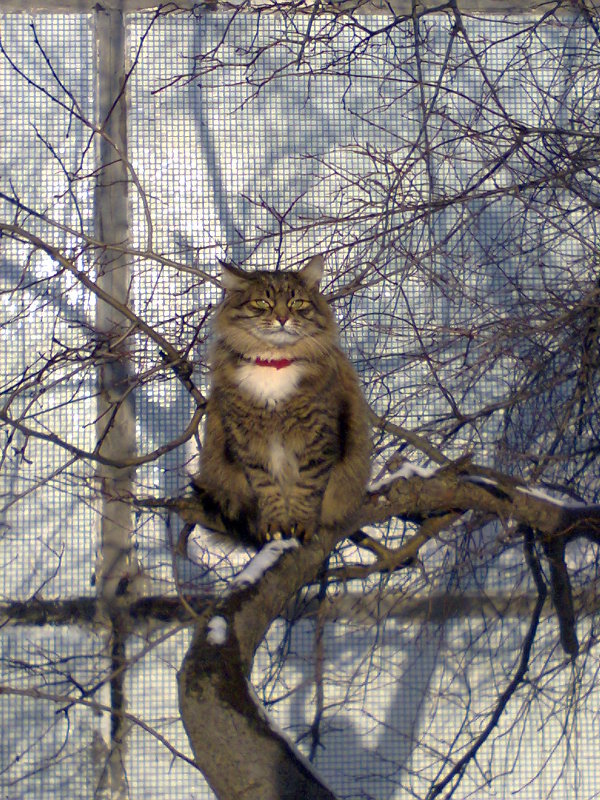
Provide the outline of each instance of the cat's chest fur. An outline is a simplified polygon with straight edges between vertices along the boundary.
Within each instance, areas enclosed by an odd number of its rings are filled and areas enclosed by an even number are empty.
[[[293,450],[289,445],[286,446],[279,435],[275,434],[268,440],[268,464],[269,470],[273,478],[282,486],[291,483],[295,483],[299,477],[299,465],[297,457]]]
[[[252,363],[241,364],[236,368],[233,378],[234,382],[244,394],[259,405],[273,406],[292,397],[297,390],[301,380],[305,373],[305,367],[300,363],[292,363],[287,366],[280,368],[259,365]]]

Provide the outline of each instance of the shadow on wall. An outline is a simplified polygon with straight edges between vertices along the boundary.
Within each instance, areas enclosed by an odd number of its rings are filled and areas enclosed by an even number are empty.
[[[338,796],[394,798],[405,784],[413,753],[419,742],[419,732],[432,676],[439,665],[445,634],[444,626],[429,626],[418,639],[392,622],[368,630],[337,625],[327,625],[325,639],[325,712],[319,724],[319,743],[316,749],[315,766],[326,782]],[[296,680],[300,688],[294,693],[289,712],[291,735],[310,730],[313,721],[306,716],[314,711],[314,627],[306,622],[293,630],[299,640],[290,650],[301,654],[293,666],[301,671]],[[356,668],[372,652],[372,668],[365,673]],[[304,751],[310,740],[303,738]],[[363,713],[366,706],[369,710],[368,716]],[[368,730],[359,728],[362,722]]]

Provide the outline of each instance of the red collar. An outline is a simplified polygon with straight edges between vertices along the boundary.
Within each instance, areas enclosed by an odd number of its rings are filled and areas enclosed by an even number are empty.
[[[258,366],[274,368],[278,370],[289,366],[293,363],[295,359],[278,359],[272,360],[257,358],[254,363]]]

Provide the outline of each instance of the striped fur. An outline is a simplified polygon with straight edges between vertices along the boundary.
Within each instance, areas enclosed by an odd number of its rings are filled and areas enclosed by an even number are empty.
[[[216,506],[232,534],[258,545],[281,535],[308,540],[321,525],[338,526],[348,521],[360,505],[369,476],[371,444],[366,407],[355,372],[338,345],[334,316],[317,287],[322,273],[322,258],[316,257],[301,272],[245,272],[226,266],[223,280],[225,296],[216,313],[211,393],[208,402],[200,472],[193,481],[213,512]],[[265,361],[288,359],[293,363],[282,368],[256,365],[256,358]]]

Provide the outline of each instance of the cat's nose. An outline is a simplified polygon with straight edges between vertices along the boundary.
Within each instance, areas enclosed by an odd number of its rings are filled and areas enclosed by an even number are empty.
[[[279,314],[276,318],[282,327],[284,327],[289,318],[290,317],[284,316],[279,316]]]

